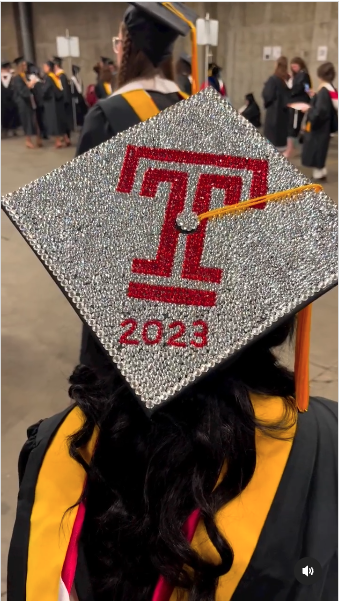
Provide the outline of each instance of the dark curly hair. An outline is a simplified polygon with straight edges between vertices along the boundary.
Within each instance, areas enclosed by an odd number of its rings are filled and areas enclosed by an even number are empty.
[[[85,417],[84,426],[70,438],[70,454],[87,470],[87,482],[82,498],[86,504],[86,514],[82,535],[83,546],[96,601],[150,601],[160,573],[173,585],[187,591],[189,601],[213,601],[219,577],[230,570],[233,560],[232,548],[216,526],[215,515],[220,508],[240,494],[251,480],[256,466],[255,429],[259,428],[268,435],[287,438],[286,432],[295,419],[294,376],[279,364],[271,349],[285,341],[293,329],[293,320],[289,320],[246,350],[232,363],[215,370],[167,404],[158,408],[149,418],[114,367],[105,379],[100,379],[87,367],[79,366],[70,378],[70,396],[81,409]],[[220,556],[220,564],[214,565],[202,559],[192,548],[183,534],[182,527],[191,512],[199,508],[209,537]],[[258,423],[249,397],[251,392],[284,398],[285,410],[283,418],[275,424]],[[100,429],[95,454],[89,466],[82,460],[81,449],[90,439],[96,426]]]

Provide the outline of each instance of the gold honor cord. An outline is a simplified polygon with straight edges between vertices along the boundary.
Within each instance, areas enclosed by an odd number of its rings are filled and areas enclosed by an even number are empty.
[[[198,79],[199,81],[198,72],[198,58],[197,47],[196,28],[194,24],[190,21],[175,7],[169,2],[162,2],[162,5],[186,23],[190,27],[191,37],[191,46],[192,58],[191,63],[192,85],[192,94],[196,94],[198,91]]]
[[[313,189],[315,192],[319,192],[323,190],[322,186],[318,184],[308,184],[296,188],[259,197],[235,204],[218,208],[198,215],[198,221],[200,222],[206,219],[212,219],[222,217],[228,214],[241,213],[247,209],[252,208],[263,203],[266,203],[280,200],[285,198],[289,198],[297,195],[305,191]]]

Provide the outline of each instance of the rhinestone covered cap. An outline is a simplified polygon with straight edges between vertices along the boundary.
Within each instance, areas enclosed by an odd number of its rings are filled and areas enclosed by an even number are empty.
[[[108,353],[141,401],[150,409],[168,399],[244,347],[283,318],[309,302],[337,283],[337,207],[324,193],[308,189],[296,198],[269,203],[215,220],[197,223],[197,215],[214,208],[305,185],[309,181],[219,95],[210,88],[138,125],[2,199],[3,208]]]

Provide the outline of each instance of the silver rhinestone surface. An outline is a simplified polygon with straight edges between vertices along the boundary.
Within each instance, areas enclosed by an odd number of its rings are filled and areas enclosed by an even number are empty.
[[[275,323],[337,282],[337,207],[325,194],[309,190],[293,199],[270,203],[263,209],[250,209],[239,215],[229,215],[207,223],[201,266],[223,269],[219,284],[182,278],[183,259],[189,234],[179,233],[171,276],[148,275],[132,272],[133,259],[155,259],[171,187],[169,183],[160,183],[154,198],[139,195],[146,170],[173,170],[187,174],[188,184],[181,225],[193,227],[192,208],[199,178],[203,175],[225,175],[242,180],[240,201],[249,199],[253,174],[247,170],[206,165],[167,162],[142,158],[138,164],[131,193],[116,192],[127,146],[167,149],[259,159],[268,161],[268,194],[311,183],[221,97],[210,88],[129,130],[2,199],[3,208],[103,345],[136,393],[149,409],[163,402],[240,349]],[[137,299],[127,296],[130,282],[212,292],[216,295],[215,305],[207,307]],[[145,322],[161,322],[161,338],[157,344],[145,344],[142,334]],[[208,344],[200,348],[191,345],[195,329],[193,323],[200,320],[208,325]],[[120,324],[129,318],[138,324],[131,337],[139,344],[123,344],[119,341],[124,330]],[[186,329],[180,339],[186,347],[168,346],[169,337],[177,330],[171,324],[180,321]],[[214,189],[209,209],[224,205],[224,190]],[[159,324],[147,325],[146,339],[154,341],[159,333]]]

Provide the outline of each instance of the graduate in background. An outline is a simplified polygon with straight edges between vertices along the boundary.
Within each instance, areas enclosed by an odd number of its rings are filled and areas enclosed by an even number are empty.
[[[11,63],[7,61],[1,63],[1,128],[4,138],[8,136],[9,131],[12,131],[14,136],[16,136],[16,130],[19,126],[19,120],[17,108],[14,100],[13,79],[11,69]]]
[[[312,98],[310,107],[306,113],[307,119],[304,137],[302,153],[302,166],[313,167],[313,180],[317,182],[326,180],[327,176],[326,160],[330,141],[331,134],[338,132],[338,92],[333,84],[336,74],[334,66],[330,61],[319,66],[317,71],[317,75],[320,81],[317,91],[310,90],[308,95]]]
[[[97,99],[103,99],[109,97],[113,92],[113,77],[112,72],[108,64],[106,64],[101,68],[99,76],[99,80],[95,88],[95,92]]]
[[[82,80],[79,74],[80,72],[80,67],[72,64],[72,76],[70,82],[72,96],[72,100],[74,104],[76,112],[76,122],[78,126],[82,127],[86,113],[89,111],[83,96],[83,85]]]
[[[41,146],[41,142],[36,123],[34,108],[34,99],[32,93],[34,82],[29,80],[27,76],[27,63],[22,56],[15,59],[14,62],[16,66],[16,74],[13,79],[14,98],[18,111],[20,120],[24,131],[25,137],[26,147],[30,149],[34,149],[34,145],[32,141],[32,136],[36,135],[36,142],[37,146]]]
[[[45,75],[43,86],[43,98],[45,123],[48,136],[55,137],[55,148],[63,148],[63,141],[67,147],[70,145],[70,141],[66,131],[66,120],[63,89],[61,81],[54,71],[55,66],[52,61],[46,61],[43,66],[43,68]]]
[[[183,92],[189,96],[192,94],[192,87],[191,64],[191,58],[186,53],[182,53],[179,58],[176,64],[176,77],[179,87]]]
[[[260,109],[252,93],[250,93],[245,96],[245,104],[240,110],[239,108],[239,113],[244,117],[257,128],[261,127],[261,116]]]
[[[44,118],[44,112],[43,89],[43,82],[40,73],[39,68],[35,64],[28,62],[27,74],[29,81],[34,83],[34,86],[32,90],[32,94],[34,99],[34,106],[36,122],[41,138],[48,139]]]
[[[57,76],[60,80],[62,85],[64,98],[64,102],[66,123],[65,128],[67,137],[70,139],[72,131],[74,127],[73,119],[72,100],[71,88],[69,83],[68,78],[65,72],[62,68],[63,61],[60,57],[54,56],[53,61],[55,66],[54,71]]]
[[[208,70],[208,80],[202,84],[200,89],[202,90],[210,86],[214,88],[222,96],[227,98],[227,92],[225,84],[221,77],[221,73],[222,69],[215,63],[210,63]]]

